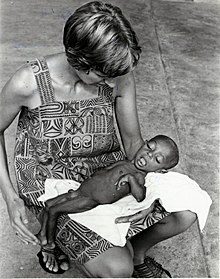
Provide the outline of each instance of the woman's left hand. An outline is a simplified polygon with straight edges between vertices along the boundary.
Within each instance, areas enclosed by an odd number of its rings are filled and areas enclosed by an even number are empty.
[[[154,203],[152,203],[152,205],[148,208],[139,212],[135,213],[137,214],[126,216],[116,218],[115,223],[121,223],[134,222],[144,218],[150,213],[151,213],[154,207]]]

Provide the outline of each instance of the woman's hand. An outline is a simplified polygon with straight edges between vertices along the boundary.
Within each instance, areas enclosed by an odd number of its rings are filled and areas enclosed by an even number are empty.
[[[116,218],[115,223],[121,223],[134,222],[144,218],[150,213],[151,213],[154,207],[155,201],[150,207],[146,209],[136,213],[137,214],[126,216]]]
[[[25,210],[25,208],[23,200],[18,197],[12,200],[8,201],[7,202],[7,207],[11,224],[13,229],[15,230],[16,236],[20,239],[26,244],[30,243],[34,245],[39,244],[39,241],[36,236],[29,231],[26,226],[28,223],[28,219]]]

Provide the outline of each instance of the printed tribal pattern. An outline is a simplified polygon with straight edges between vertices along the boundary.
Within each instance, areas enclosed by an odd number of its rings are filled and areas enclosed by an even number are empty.
[[[37,198],[44,193],[44,183],[47,178],[66,179],[72,179],[81,182],[93,173],[98,169],[110,165],[116,161],[125,159],[123,152],[120,149],[119,143],[116,136],[113,124],[113,103],[112,90],[107,86],[99,87],[98,94],[96,98],[85,100],[58,102],[55,99],[54,93],[47,65],[44,59],[38,59],[30,63],[34,73],[41,99],[42,105],[34,109],[23,108],[20,114],[17,131],[15,150],[15,168],[19,193],[28,208],[37,215],[42,208],[43,204],[37,201]],[[65,253],[72,259],[76,260],[82,264],[100,254],[113,245],[94,232],[70,219],[67,215],[62,215],[58,221],[56,242]],[[145,223],[133,228],[131,234],[132,235],[149,225]],[[157,219],[164,216],[158,212]]]
[[[91,259],[92,259],[99,255],[108,249],[114,246],[112,244],[94,232],[70,219],[67,215],[63,215],[59,217],[57,225],[58,228],[56,238],[56,242],[59,247],[68,255],[71,260],[76,261],[81,264],[83,264]]]
[[[42,105],[34,109],[23,108],[20,115],[18,125],[15,152],[15,166],[17,177],[19,193],[24,200],[30,205],[43,206],[37,199],[44,191],[44,183],[47,178],[66,179],[73,179],[81,182],[99,168],[104,167],[118,160],[124,159],[124,155],[120,149],[119,143],[116,136],[113,123],[113,104],[112,89],[107,86],[97,88],[97,97],[91,99],[56,102],[47,65],[45,59],[37,59],[29,63],[32,68],[37,83]]]
[[[127,236],[128,239],[132,237],[136,234],[142,231],[143,229],[151,226],[162,219],[170,214],[169,212],[166,212],[164,208],[160,205],[159,201],[156,201],[155,205],[154,206],[154,210],[146,217],[138,221],[132,223],[129,229]]]
[[[55,101],[54,95],[53,93],[53,89],[50,76],[47,65],[45,59],[36,59],[36,60],[29,62],[28,60],[28,62],[31,66],[34,74],[35,76],[36,82],[39,89],[42,104],[47,104],[47,103]]]
[[[83,264],[99,255],[110,248],[115,246],[97,234],[82,225],[78,224],[65,215],[61,215],[58,221],[58,232],[56,238],[56,242],[63,251],[68,255],[71,260],[76,261],[81,264]],[[139,221],[132,224],[129,229],[127,237],[128,239],[150,226],[154,224],[163,218],[169,215],[171,213],[166,212],[158,201],[155,205],[154,211],[145,218]]]

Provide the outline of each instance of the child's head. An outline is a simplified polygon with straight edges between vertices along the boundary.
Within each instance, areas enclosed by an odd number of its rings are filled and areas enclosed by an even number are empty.
[[[63,40],[68,61],[70,65],[79,70],[87,72],[91,70],[95,70],[101,73],[107,77],[112,78],[128,73],[138,62],[141,51],[136,35],[129,22],[124,16],[119,8],[111,4],[103,3],[99,1],[94,1],[86,4],[77,9],[68,19],[65,26]]]
[[[157,135],[148,141],[146,140],[144,144],[138,151],[135,156],[134,161],[135,166],[139,169],[148,173],[149,172],[153,172],[158,171],[167,170],[176,166],[179,160],[179,153],[178,148],[175,142],[170,138],[164,135]]]

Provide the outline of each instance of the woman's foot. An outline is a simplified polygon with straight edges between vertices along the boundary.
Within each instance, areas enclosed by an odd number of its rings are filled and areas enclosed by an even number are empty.
[[[39,259],[39,262],[41,266],[46,272],[51,273],[57,274],[61,274],[68,270],[69,268],[69,262],[68,258],[58,247],[52,248],[47,246],[43,246],[41,249],[41,250],[37,255]]]
[[[147,256],[148,257],[145,257],[144,261],[142,264],[136,265],[134,267],[134,272],[132,277],[137,278],[172,278],[172,277],[169,271],[165,270],[162,266],[162,265],[155,261],[154,259]]]

